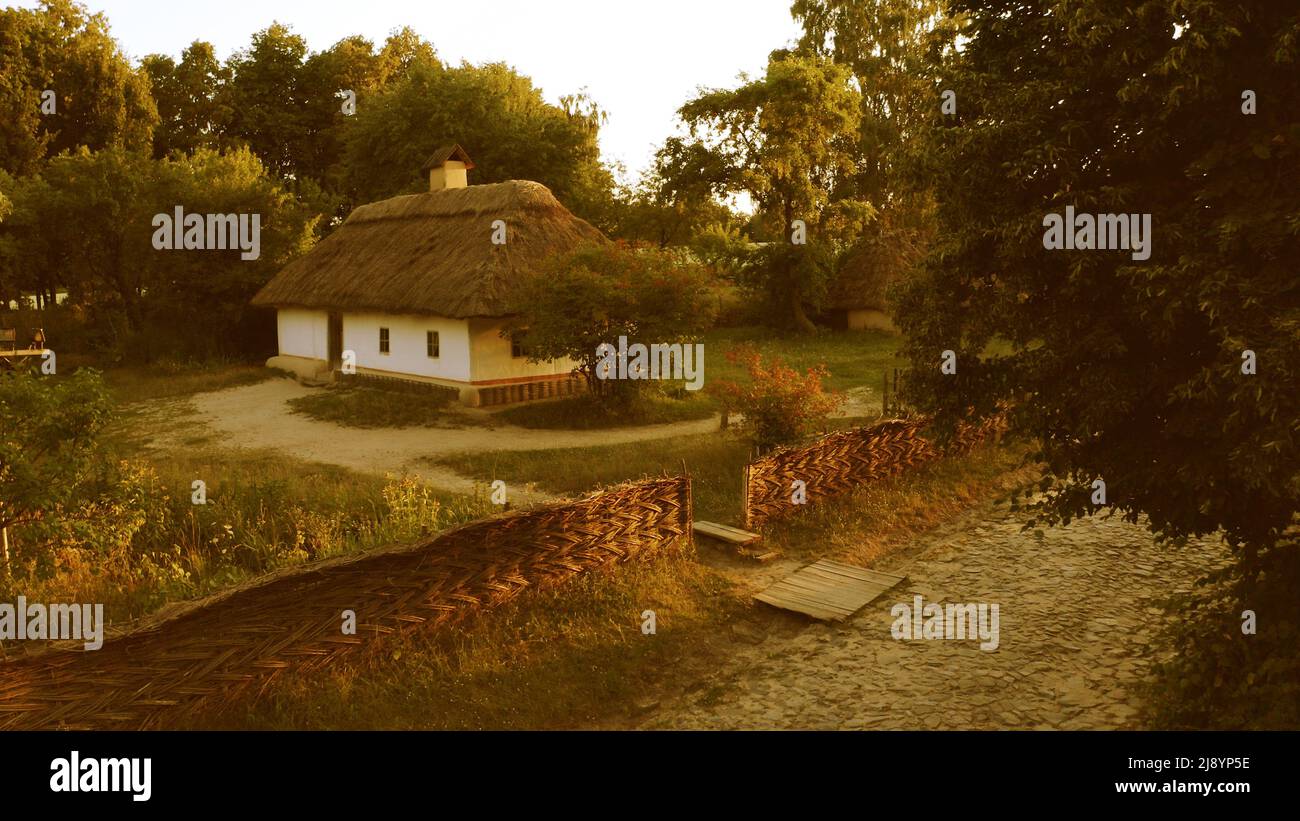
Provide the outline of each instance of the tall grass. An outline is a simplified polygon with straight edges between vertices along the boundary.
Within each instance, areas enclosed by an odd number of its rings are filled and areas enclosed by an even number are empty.
[[[129,538],[108,555],[92,553],[71,542],[52,546],[58,553],[55,573],[45,578],[16,572],[10,583],[16,592],[53,601],[91,601],[104,603],[110,620],[115,623],[145,615],[169,602],[201,596],[279,568],[419,537],[495,511],[489,500],[438,491],[409,476],[374,476],[296,459],[273,451],[220,450],[177,450],[164,458],[132,463],[140,472],[138,505],[131,511]],[[195,504],[194,481],[203,481],[207,503]]]

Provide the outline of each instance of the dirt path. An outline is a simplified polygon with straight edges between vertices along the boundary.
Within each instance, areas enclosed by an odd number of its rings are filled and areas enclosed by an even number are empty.
[[[163,433],[154,439],[155,446],[182,447],[186,438],[202,432],[214,437],[217,447],[270,448],[305,459],[371,473],[408,473],[418,475],[434,486],[454,492],[469,493],[475,489],[475,479],[419,460],[453,453],[492,450],[538,450],[606,445],[710,432],[719,429],[719,418],[637,427],[571,431],[527,429],[504,424],[496,427],[369,429],[347,427],[293,413],[286,402],[322,389],[305,387],[292,380],[278,378],[251,385],[195,395],[188,400],[195,411],[166,425]],[[512,502],[523,505],[544,499],[549,495],[532,488],[511,489]],[[466,413],[487,416],[486,412],[466,409]]]
[[[1020,531],[1019,518],[986,508],[944,526],[908,552],[875,568],[909,576],[909,580],[844,623],[831,627],[763,608],[732,628],[736,650],[716,673],[673,701],[664,703],[640,721],[640,726],[657,728],[912,729],[1132,728],[1137,706],[1131,688],[1145,676],[1151,661],[1146,651],[1161,620],[1153,599],[1190,586],[1202,571],[1225,560],[1225,549],[1213,540],[1193,542],[1180,550],[1155,548],[1146,530],[1114,520],[1092,519],[1045,531],[1042,539]],[[999,648],[982,652],[978,641],[893,639],[891,608],[918,595],[928,603],[999,603]]]

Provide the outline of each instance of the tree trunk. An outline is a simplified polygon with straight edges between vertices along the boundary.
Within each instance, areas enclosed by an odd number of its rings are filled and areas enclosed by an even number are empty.
[[[782,272],[783,279],[790,289],[790,306],[792,314],[791,318],[795,329],[801,333],[810,333],[815,332],[816,328],[804,311],[801,298],[801,290],[795,282],[791,271],[787,269]],[[784,196],[785,241],[789,243],[792,239],[793,222],[795,217],[792,198]]]
[[[791,297],[792,320],[796,330],[802,333],[812,333],[816,331],[816,326],[808,317],[803,309],[801,297],[797,290],[793,290]]]

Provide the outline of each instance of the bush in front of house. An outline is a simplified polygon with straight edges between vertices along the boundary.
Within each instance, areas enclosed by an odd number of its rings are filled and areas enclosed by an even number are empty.
[[[711,295],[711,280],[705,269],[683,253],[633,246],[623,243],[604,243],[580,247],[573,252],[552,258],[544,268],[524,281],[515,300],[517,316],[505,332],[526,334],[529,361],[542,362],[568,358],[576,363],[576,371],[585,379],[590,395],[607,408],[631,402],[648,382],[644,380],[599,378],[596,371],[602,359],[598,352],[603,344],[617,346],[621,336],[630,344],[694,344],[712,323],[716,310],[716,301]]]

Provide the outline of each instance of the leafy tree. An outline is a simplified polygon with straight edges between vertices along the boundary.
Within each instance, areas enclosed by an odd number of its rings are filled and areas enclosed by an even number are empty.
[[[853,153],[860,121],[860,96],[852,86],[848,70],[825,59],[801,52],[773,51],[764,76],[733,90],[709,90],[680,108],[680,116],[690,128],[690,139],[670,138],[659,156],[672,193],[687,193],[705,187],[712,195],[724,197],[744,193],[752,199],[768,233],[789,246],[763,249],[750,260],[751,284],[785,309],[789,322],[802,331],[814,329],[803,306],[818,304],[823,297],[840,244],[871,216],[871,206],[838,195],[854,171]],[[793,237],[795,220],[802,220],[807,230],[805,244]]]
[[[161,352],[202,356],[248,354],[273,346],[272,327],[266,324],[267,317],[249,306],[252,296],[286,263],[310,248],[318,215],[270,174],[260,160],[246,148],[222,152],[205,149],[161,163],[148,193],[148,214],[164,213],[181,204],[187,213],[260,215],[260,247],[257,259],[242,260],[240,250],[157,251],[150,242],[154,228],[148,224],[143,235],[134,225],[125,241],[143,249],[144,260],[141,265],[150,284],[144,296],[149,326],[135,341],[134,349],[148,359]]]
[[[642,380],[601,379],[597,375],[600,345],[617,345],[620,336],[626,337],[629,344],[670,344],[695,342],[712,321],[708,279],[701,267],[687,261],[679,254],[613,243],[587,246],[555,258],[522,285],[516,297],[516,313],[508,332],[525,332],[530,362],[571,359],[586,381],[591,394],[607,402],[626,401],[646,383]]]
[[[882,208],[912,187],[914,180],[906,178],[906,141],[923,127],[940,101],[937,76],[943,55],[955,36],[955,21],[944,15],[943,3],[936,0],[794,0],[791,12],[804,28],[800,48],[809,49],[851,69],[862,95],[863,113],[855,164],[854,186],[857,196]]]
[[[451,67],[417,61],[404,76],[359,109],[344,131],[347,188],[361,202],[427,190],[427,179],[420,171],[424,161],[440,144],[460,143],[475,161],[474,183],[490,183],[513,179],[528,179],[543,183],[582,217],[603,206],[600,196],[607,196],[613,180],[600,162],[597,139],[599,115],[583,97],[575,96],[559,107],[546,103],[531,81],[503,64]]]
[[[149,55],[142,60],[142,67],[151,79],[152,93],[158,110],[160,121],[154,133],[154,155],[162,159],[174,151],[190,153],[201,147],[220,148],[232,114],[222,97],[230,73],[217,58],[212,44],[195,40],[183,53],[179,63],[165,55]]]
[[[410,27],[403,27],[394,31],[387,37],[378,57],[379,67],[378,86],[386,87],[405,76],[413,66],[421,64],[432,65],[439,63],[436,50],[430,42],[422,38]]]
[[[29,174],[37,170],[47,157],[82,146],[139,148],[148,145],[157,117],[146,74],[133,68],[112,39],[103,14],[89,14],[84,6],[67,0],[43,0],[40,9],[0,9],[0,109],[6,113],[0,120],[0,168],[16,174]],[[42,91],[55,92],[54,113],[41,113]]]
[[[1044,494],[1030,510],[1049,524],[1109,510],[1172,539],[1221,531],[1236,551],[1238,602],[1248,602],[1260,584],[1290,585],[1289,605],[1273,619],[1300,623],[1293,591],[1300,581],[1279,540],[1300,507],[1300,363],[1300,285],[1293,266],[1300,250],[1300,189],[1287,182],[1300,175],[1300,74],[1296,66],[1300,18],[1283,6],[1149,0],[1135,4],[1037,1],[1005,5],[955,4],[969,20],[968,41],[947,79],[961,100],[959,126],[933,129],[925,139],[938,179],[938,244],[923,275],[902,289],[900,317],[914,369],[912,400],[948,421],[1012,401],[1015,425],[1041,442]],[[1080,213],[1151,214],[1151,258],[1137,261],[1130,252],[1044,250],[1044,218],[1071,205]],[[1232,689],[1223,670],[1199,655],[1187,661],[1208,700]],[[940,373],[943,350],[957,353],[956,374]],[[1257,97],[1256,113],[1242,113],[1246,89]],[[1010,349],[1005,355],[981,356],[996,341]],[[1232,682],[1244,680],[1249,668],[1235,667]],[[1242,371],[1251,351],[1257,372]],[[1105,481],[1104,501],[1093,482]]]
[[[248,300],[287,259],[307,249],[316,217],[268,174],[258,159],[247,148],[221,153],[206,149],[160,161],[124,150],[81,151],[53,159],[41,175],[17,180],[12,189],[13,213],[0,224],[0,252],[5,270],[40,274],[38,279],[17,281],[24,290],[34,284],[49,295],[66,286],[71,304],[85,308],[99,338],[100,354],[133,355],[148,359],[155,350],[194,354],[233,353],[257,348]],[[239,250],[157,250],[153,245],[155,214],[173,215],[178,205],[188,214],[260,214],[260,254],[257,260],[241,260]]]
[[[284,177],[297,171],[297,149],[303,137],[303,118],[306,99],[302,81],[303,66],[308,50],[305,40],[281,23],[274,23],[266,29],[254,34],[249,48],[233,55],[226,65],[231,75],[226,87],[223,102],[230,110],[229,136],[244,141],[275,175]]]
[[[150,214],[141,197],[152,175],[147,154],[110,149],[94,153],[85,148],[52,159],[41,174],[17,180],[13,192],[14,211],[0,226],[0,236],[4,237],[8,267],[20,274],[19,287],[46,295],[47,304],[53,304],[57,291],[66,288],[72,301],[108,312],[137,328],[143,325],[141,295],[147,285],[142,248],[124,241],[132,229],[147,227]]]

